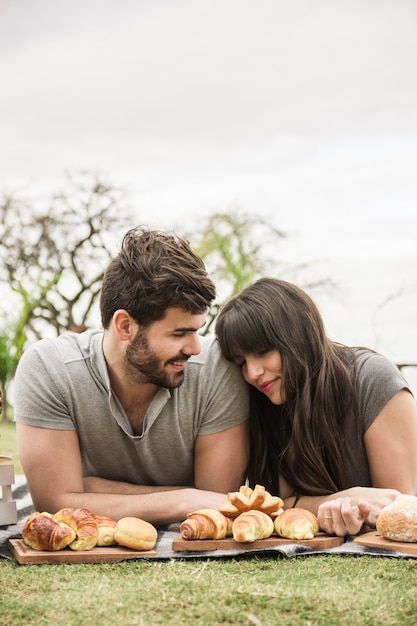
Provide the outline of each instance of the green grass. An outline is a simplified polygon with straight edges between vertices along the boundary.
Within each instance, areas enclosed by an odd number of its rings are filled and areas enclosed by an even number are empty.
[[[36,624],[85,625],[98,623],[102,626],[165,625],[219,624],[268,626],[275,625],[291,626],[334,625],[342,624],[347,626],[415,624],[417,612],[417,563],[408,559],[391,559],[374,557],[320,556],[286,559],[255,557],[246,559],[149,561],[141,560],[112,564],[78,565],[47,565],[25,566],[3,561],[0,567],[0,625]]]
[[[16,475],[17,474],[23,474],[23,472],[17,452],[15,425],[13,422],[8,422],[0,421],[0,456],[9,456],[12,458]]]
[[[412,625],[417,623],[417,560],[364,556],[324,555],[283,558],[272,556],[235,559],[173,560],[162,561],[141,559],[112,564],[64,565],[20,565],[14,561],[0,560],[0,626],[45,625],[58,623],[62,626],[114,626],[200,625],[216,626],[221,624],[255,626],[349,626]],[[16,473],[22,472],[17,456],[14,424],[1,423],[0,428],[0,453],[13,457]]]

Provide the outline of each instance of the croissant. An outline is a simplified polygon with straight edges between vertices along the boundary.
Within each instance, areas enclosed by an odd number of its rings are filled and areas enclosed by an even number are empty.
[[[114,535],[115,541],[120,545],[139,551],[152,550],[155,545],[157,537],[157,530],[153,525],[141,519],[133,517],[124,517],[118,521],[116,527]]]
[[[376,521],[376,529],[382,537],[395,541],[411,543],[417,542],[417,496],[401,494],[402,495],[397,496],[395,500],[383,508]]]
[[[319,531],[319,525],[317,517],[309,511],[301,508],[294,508],[286,510],[275,518],[274,522],[274,526],[276,534],[281,537],[297,540],[304,539],[312,539]]]
[[[98,536],[96,545],[100,547],[114,545],[116,542],[114,538],[115,531],[117,523],[115,520],[106,516],[98,515],[94,515],[97,523],[98,529]]]
[[[282,499],[276,496],[272,496],[263,486],[257,484],[253,490],[248,486],[244,485],[239,488],[239,491],[228,493],[226,502],[217,509],[226,516],[234,518],[246,511],[253,510],[260,510],[271,516],[279,515],[282,510],[283,503]]]
[[[22,532],[22,538],[25,544],[36,550],[57,551],[65,548],[76,538],[76,534],[74,530],[68,526],[60,524],[54,521],[51,514],[43,512],[34,512],[25,522]]]
[[[61,524],[65,524],[74,530],[76,534],[76,538],[68,545],[74,551],[89,550],[96,546],[98,538],[98,524],[93,514],[88,509],[74,508],[64,508],[53,515],[53,520]]]
[[[253,542],[260,539],[266,539],[272,535],[274,528],[274,523],[271,517],[262,511],[255,510],[244,512],[234,519],[232,528],[233,534],[233,539],[238,542]]]
[[[187,519],[182,522],[180,528],[181,537],[186,540],[209,539],[223,539],[231,534],[231,520],[227,518],[221,513],[214,509],[201,509],[187,515]]]

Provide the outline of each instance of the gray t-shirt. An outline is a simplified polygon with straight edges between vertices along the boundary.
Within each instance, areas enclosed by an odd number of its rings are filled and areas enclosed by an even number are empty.
[[[356,444],[355,427],[353,420],[346,420],[345,434],[348,446],[348,466],[350,486],[372,486],[371,479],[363,437],[366,431],[374,421],[387,402],[401,389],[406,389],[411,392],[409,385],[396,366],[383,355],[365,350],[356,350],[356,365],[357,369],[355,382],[358,394],[360,427],[361,428],[360,447],[358,453]]]
[[[135,437],[126,414],[111,389],[102,347],[103,331],[87,331],[81,334],[66,333],[55,339],[44,339],[32,345],[21,358],[15,377],[14,396],[15,421],[34,426],[62,430],[77,430],[79,439],[84,475],[144,485],[194,485],[193,460],[196,436],[216,433],[241,423],[248,418],[248,391],[239,369],[222,357],[217,340],[201,337],[201,353],[188,360],[183,384],[174,390],[159,388],[146,414],[142,434]]]

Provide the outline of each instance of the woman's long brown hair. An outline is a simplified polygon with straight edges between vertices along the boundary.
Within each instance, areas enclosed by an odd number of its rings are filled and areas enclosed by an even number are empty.
[[[354,382],[354,353],[352,349],[332,341],[326,335],[322,318],[314,302],[303,290],[288,282],[273,278],[261,278],[223,306],[216,320],[216,331],[222,351],[229,361],[239,362],[244,354],[258,354],[271,350],[279,351],[282,362],[282,380],[285,402],[281,405],[273,405],[266,396],[250,385],[250,438],[251,446],[248,476],[251,484],[261,483],[272,493],[279,494],[278,480],[281,475],[296,494],[318,495],[335,492],[347,487],[347,445],[344,434],[344,424],[347,417],[357,420],[356,396]],[[357,441],[348,445],[358,445]]]

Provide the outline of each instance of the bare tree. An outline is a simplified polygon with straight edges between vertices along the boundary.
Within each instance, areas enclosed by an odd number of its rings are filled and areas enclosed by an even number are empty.
[[[122,204],[122,191],[102,180],[99,176],[86,173],[72,178],[68,176],[66,188],[47,199],[20,198],[15,195],[4,195],[0,200],[0,282],[4,282],[20,299],[20,325],[30,337],[39,338],[43,336],[46,328],[53,328],[56,334],[69,329],[83,329],[88,323],[89,316],[98,296],[105,266],[113,254],[118,235],[130,222],[129,212]]]

